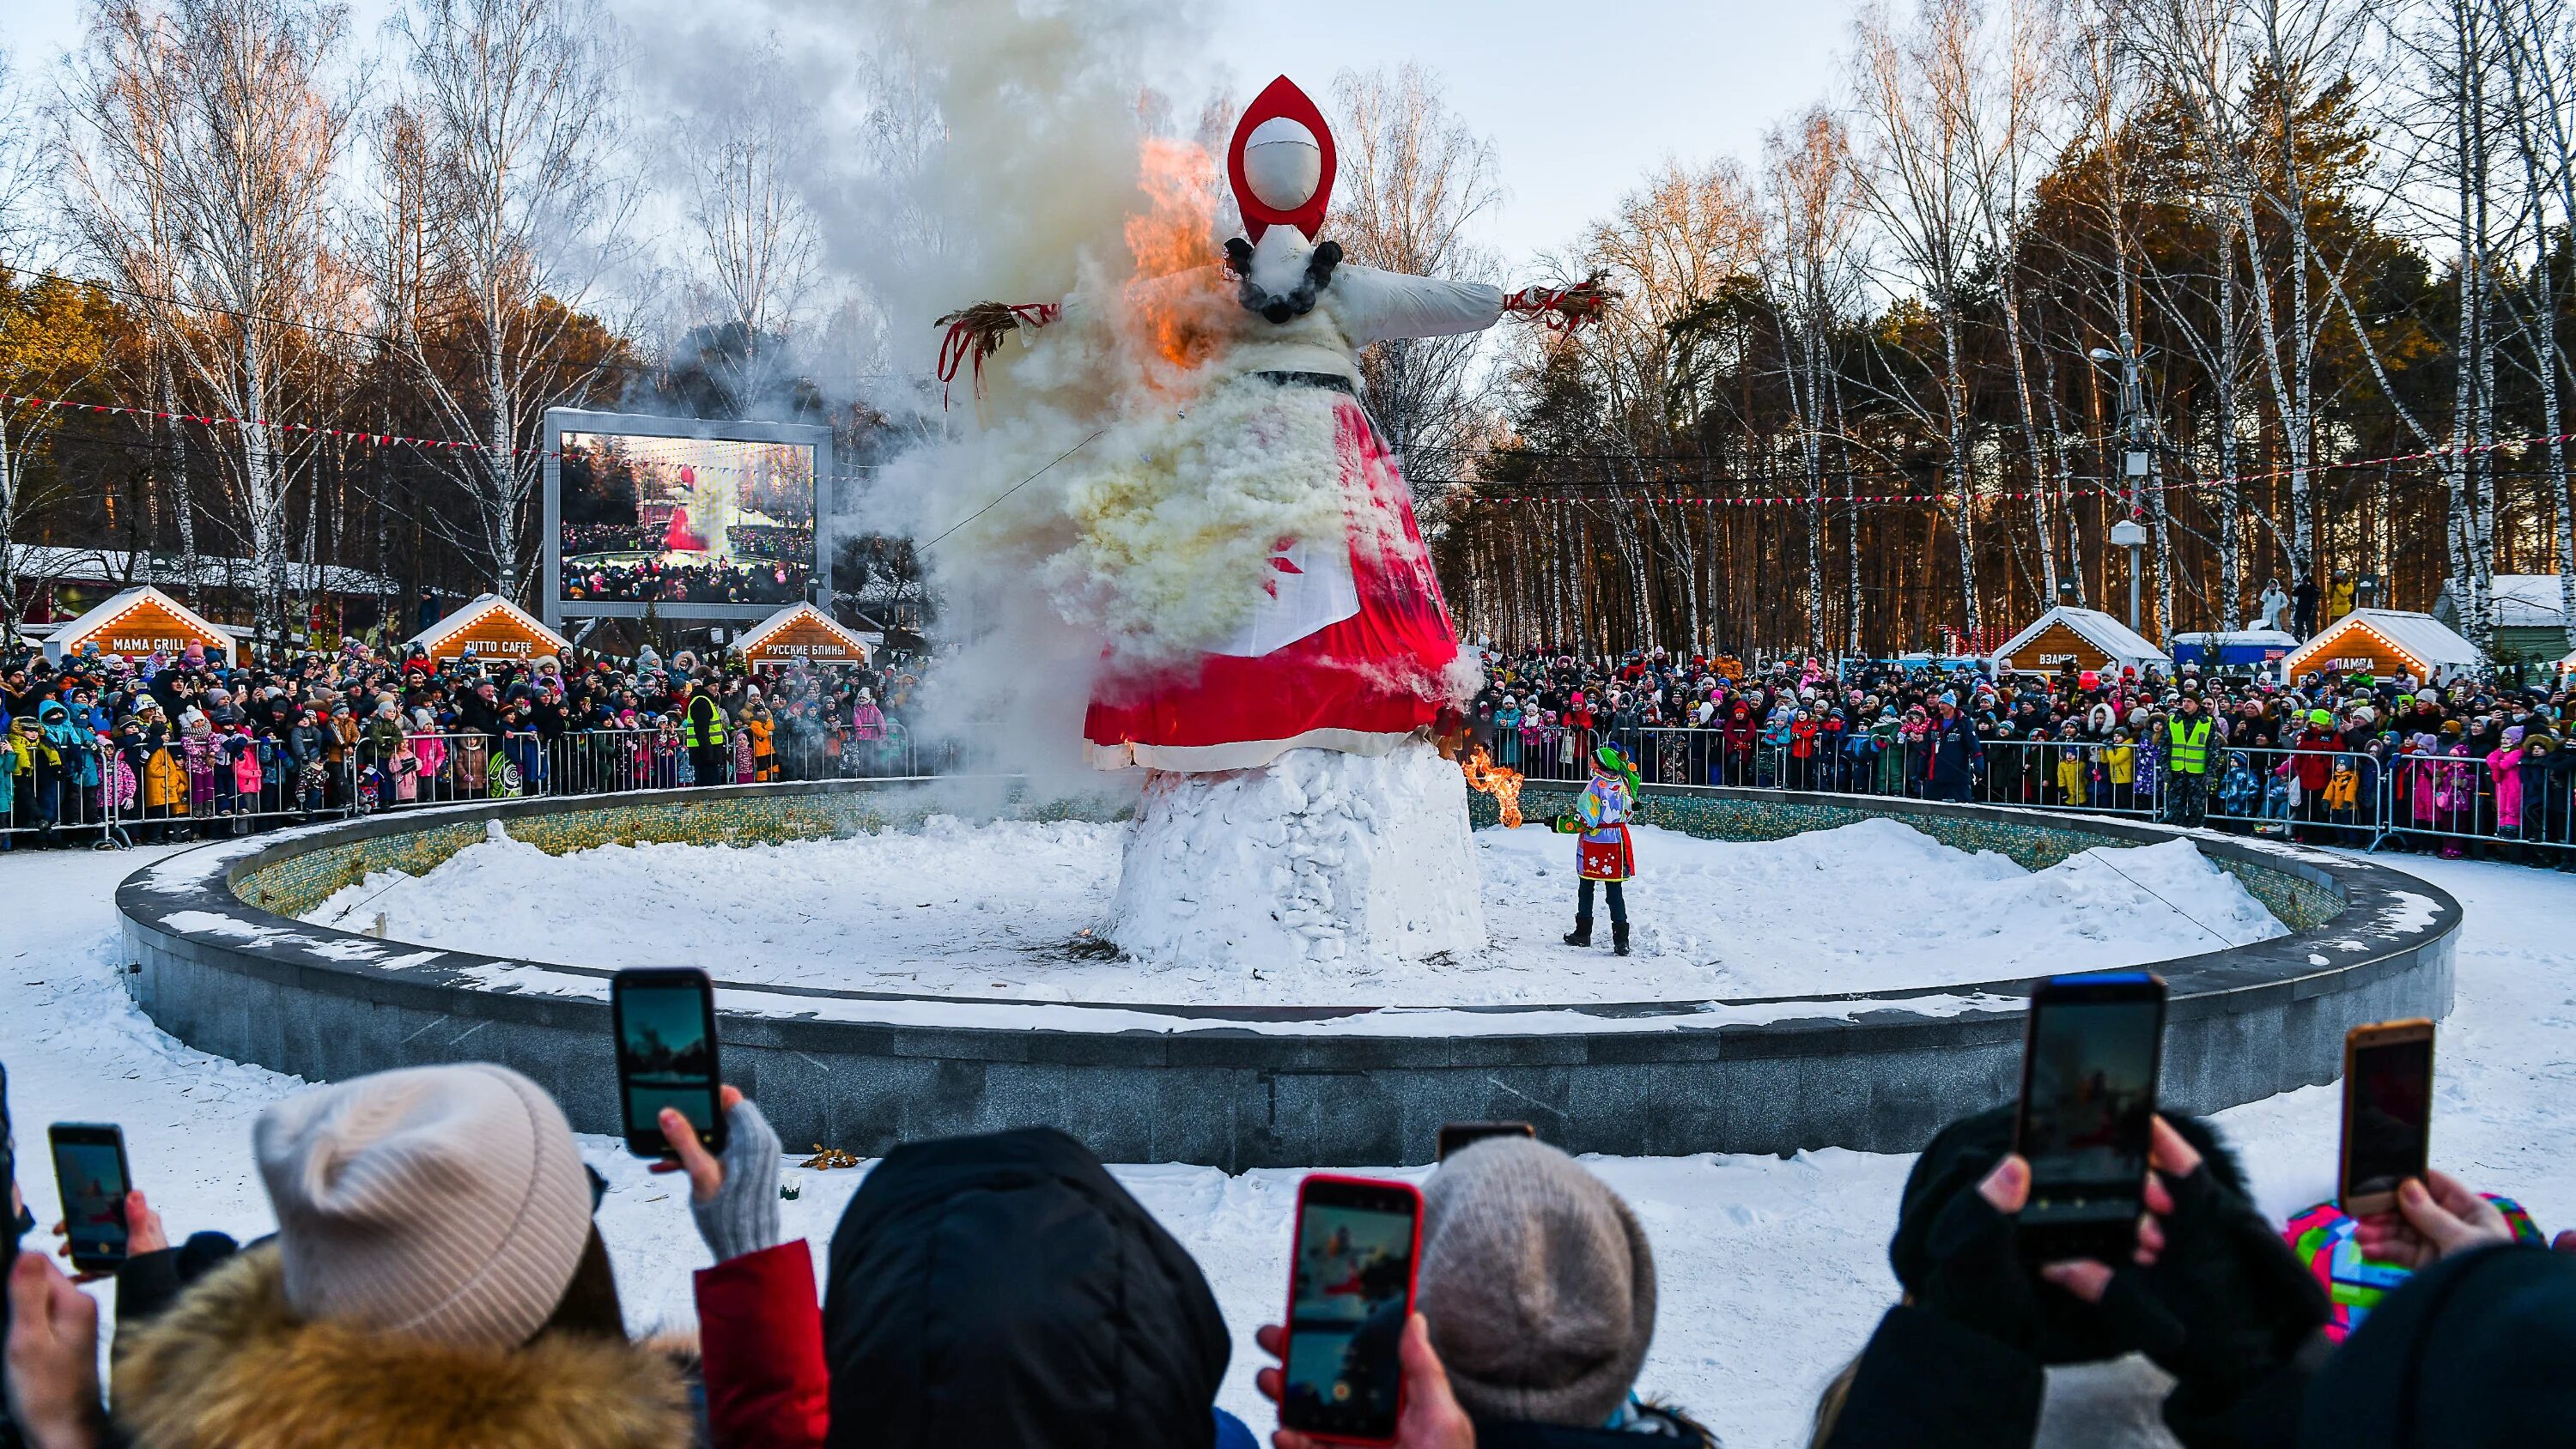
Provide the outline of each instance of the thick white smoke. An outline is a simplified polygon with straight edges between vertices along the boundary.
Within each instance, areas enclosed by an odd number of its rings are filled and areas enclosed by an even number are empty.
[[[852,369],[861,398],[914,440],[876,468],[846,529],[914,538],[942,605],[945,648],[928,702],[943,724],[1003,722],[1009,764],[1077,763],[1082,710],[1105,655],[1124,668],[1184,661],[1234,632],[1263,594],[1271,552],[1285,540],[1340,539],[1345,528],[1330,395],[1268,388],[1200,390],[1206,337],[1225,335],[1237,305],[1211,282],[1138,281],[1213,263],[1237,227],[1207,148],[1175,131],[1158,96],[1177,77],[1203,74],[1208,17],[1194,0],[880,0],[858,14],[815,0],[777,0],[784,54],[816,94],[819,164],[807,199],[822,228],[822,265],[857,303],[836,336],[866,357]],[[931,378],[942,314],[979,301],[1068,304],[1060,321],[1007,341],[985,366],[983,395],[962,372],[944,409]],[[729,14],[725,26],[664,35],[655,65],[720,68],[757,31]],[[832,78],[813,57],[841,45],[861,51],[854,70]]]

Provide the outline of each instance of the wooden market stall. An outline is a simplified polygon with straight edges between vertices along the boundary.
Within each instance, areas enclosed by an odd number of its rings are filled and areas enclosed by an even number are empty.
[[[785,608],[737,637],[732,648],[753,668],[781,667],[793,664],[866,664],[873,653],[866,638],[834,621],[827,612],[810,603],[798,603]]]
[[[416,644],[436,663],[471,658],[483,662],[530,662],[542,656],[570,653],[571,643],[528,611],[498,594],[483,594],[413,636],[405,645],[405,654]]]
[[[58,663],[94,645],[97,653],[139,659],[156,652],[177,656],[192,642],[230,663],[237,657],[233,635],[154,586],[144,585],[121,591],[52,631],[43,644],[47,658]]]
[[[2307,673],[2328,670],[2384,676],[2411,675],[2421,682],[2438,684],[2481,667],[2486,662],[2472,643],[2428,613],[2381,609],[2357,609],[2298,647],[2283,660],[2284,676],[2294,680]]]
[[[2171,670],[2172,661],[2149,641],[2103,611],[2061,604],[2048,610],[1993,653],[1994,672],[2053,673],[2069,665],[2080,671],[2116,671],[2126,668]]]

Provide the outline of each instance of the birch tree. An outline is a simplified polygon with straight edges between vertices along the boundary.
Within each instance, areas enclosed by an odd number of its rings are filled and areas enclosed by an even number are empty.
[[[718,344],[709,350],[721,375],[716,379],[738,411],[786,381],[792,369],[790,348],[815,285],[819,230],[800,188],[814,161],[815,129],[798,93],[786,83],[787,63],[773,36],[742,60],[740,84],[728,88],[721,104],[699,107],[675,132],[690,231],[689,310],[698,327]]]
[[[2551,439],[2542,461],[2554,531],[2553,561],[2558,578],[2561,616],[2571,645],[2576,645],[2576,500],[2570,496],[2569,445],[2559,440],[2569,430],[2562,390],[2576,380],[2559,334],[2561,302],[2555,248],[2576,239],[2576,38],[2575,15],[2562,0],[2491,0],[2508,93],[2505,112],[2522,185],[2523,229],[2529,249],[2516,330],[2530,353],[2530,370],[2542,403],[2542,433]]]
[[[417,120],[431,266],[426,294],[439,309],[399,338],[410,379],[444,429],[479,445],[432,455],[475,508],[490,587],[508,597],[524,596],[537,555],[528,534],[543,468],[538,450],[544,410],[584,397],[600,375],[596,365],[574,361],[576,335],[632,247],[630,221],[638,189],[609,167],[619,127],[613,92],[617,61],[607,20],[588,0],[414,0],[392,26],[405,77],[401,102]]]
[[[1471,281],[1497,281],[1500,259],[1475,241],[1475,229],[1500,199],[1493,143],[1470,129],[1449,109],[1436,76],[1409,63],[1396,71],[1341,72],[1334,81],[1339,157],[1334,199],[1334,235],[1355,262],[1395,271]],[[1410,475],[1426,482],[1464,477],[1461,452],[1482,424],[1486,411],[1476,359],[1484,338],[1472,333],[1455,337],[1395,340],[1374,344],[1360,358],[1372,413],[1388,431],[1387,441]],[[1441,501],[1433,495],[1422,500],[1436,527]]]
[[[1911,24],[1901,33],[1882,9],[1864,13],[1856,31],[1856,107],[1864,138],[1858,188],[1901,272],[1893,284],[1919,287],[1940,339],[1941,355],[1933,365],[1945,451],[1943,495],[1949,504],[1961,584],[1961,626],[1971,638],[1981,633],[1983,616],[1976,572],[1975,470],[1971,444],[1967,327],[1973,287],[1972,276],[1989,176],[1974,123],[1983,62],[1980,17],[1973,0],[1925,0]]]
[[[1809,598],[1808,650],[1820,656],[1826,652],[1823,547],[1828,476],[1826,449],[1839,433],[1834,396],[1838,363],[1832,354],[1836,330],[1847,323],[1857,302],[1856,213],[1848,136],[1831,112],[1819,106],[1799,117],[1790,131],[1774,131],[1765,139],[1768,234],[1764,260],[1765,293],[1780,334],[1791,421],[1797,434],[1799,464],[1808,489],[1806,567]],[[1847,573],[1857,574],[1857,514],[1846,518],[1846,546],[1852,552]],[[1857,652],[1857,637],[1846,637],[1843,648]],[[1849,613],[1856,629],[1858,609]]]
[[[68,210],[95,261],[123,281],[197,394],[226,422],[214,449],[247,539],[258,625],[264,634],[283,637],[288,584],[287,525],[291,489],[309,479],[313,435],[278,426],[301,415],[312,382],[292,364],[328,297],[323,268],[335,227],[334,182],[355,107],[338,74],[345,11],[313,0],[106,0],[91,11],[87,42],[72,59],[57,108]]]

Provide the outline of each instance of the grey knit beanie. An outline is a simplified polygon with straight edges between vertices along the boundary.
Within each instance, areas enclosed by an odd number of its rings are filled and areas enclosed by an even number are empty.
[[[592,1228],[587,1177],[564,1115],[550,1096],[524,1076],[493,1064],[475,1063],[388,1071],[297,1093],[263,1111],[253,1132],[256,1156],[277,1216],[286,1297],[297,1314],[450,1345],[507,1348],[526,1342],[549,1318],[574,1276]]]
[[[1655,1273],[1648,1238],[1625,1202],[1565,1153],[1527,1138],[1498,1137],[1477,1141],[1445,1161],[1426,1184],[1418,1301],[1460,1404],[1477,1420],[1600,1428],[1624,1402],[1651,1342],[1656,1309]]]

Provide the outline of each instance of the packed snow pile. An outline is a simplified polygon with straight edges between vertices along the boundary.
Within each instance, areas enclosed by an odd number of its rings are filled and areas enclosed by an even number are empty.
[[[2285,935],[2288,930],[2231,875],[2211,863],[2187,840],[2089,850],[2043,870],[2028,871],[1997,853],[1955,850],[1893,819],[1881,818],[1770,842],[1716,843],[1646,826],[1636,827],[1639,877],[1626,888],[1640,958],[1688,967],[1659,977],[1695,996],[1764,997],[1994,981],[2149,963]],[[1547,939],[1566,928],[1575,888],[1570,839],[1527,827],[1478,833],[1491,922],[1497,939]]]
[[[306,920],[367,931],[382,913],[391,939],[578,966],[701,965],[723,980],[1017,999],[1195,1004],[1456,1005],[1785,997],[1991,981],[2153,962],[2284,935],[2285,928],[2188,840],[2088,852],[2030,872],[1995,854],[1956,851],[1894,820],[1874,820],[1779,841],[1729,844],[1638,826],[1639,877],[1627,887],[1636,955],[1564,947],[1574,897],[1573,841],[1537,826],[1473,834],[1483,926],[1470,948],[1421,960],[1189,954],[1205,940],[1177,893],[1143,903],[1161,951],[1116,950],[1105,935],[1120,888],[1120,854],[1136,826],[933,818],[922,829],[776,846],[612,845],[557,857],[508,839],[473,844],[423,878],[381,872],[334,895]],[[1188,878],[1207,890],[1254,891],[1292,902],[1297,879],[1241,880],[1259,861],[1221,839],[1228,801],[1214,798],[1159,840],[1156,850],[1205,852]],[[1470,863],[1452,862],[1433,875],[1398,854],[1371,861],[1364,878],[1440,903]],[[1257,785],[1264,792],[1313,781],[1291,771]],[[1305,926],[1330,922],[1329,908],[1309,900]],[[1455,909],[1412,929],[1457,929]]]
[[[1391,970],[1442,954],[1465,958],[1484,948],[1486,935],[1466,820],[1464,775],[1426,742],[1410,742],[1380,757],[1317,749],[1291,749],[1266,767],[1209,774],[1156,774],[1145,788],[1103,934],[1136,958],[1312,976],[1320,985],[1343,978],[1326,969],[1353,962]]]

